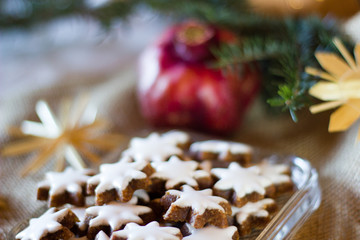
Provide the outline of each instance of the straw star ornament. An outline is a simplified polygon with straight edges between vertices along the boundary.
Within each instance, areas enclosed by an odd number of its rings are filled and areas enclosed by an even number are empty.
[[[329,132],[345,131],[360,118],[360,43],[357,44],[354,50],[355,60],[347,50],[340,40],[334,39],[334,43],[344,59],[332,53],[317,52],[315,55],[319,63],[327,72],[322,71],[314,68],[308,67],[305,70],[308,74],[319,77],[323,79],[310,88],[309,94],[321,100],[326,102],[311,106],[309,110],[313,113],[317,113],[339,107],[336,111],[330,115]],[[360,140],[360,128],[357,139]]]
[[[64,169],[66,160],[70,165],[76,169],[82,169],[86,167],[85,161],[83,161],[82,156],[91,162],[98,163],[101,161],[99,155],[90,150],[91,148],[105,151],[114,149],[124,140],[124,136],[117,134],[105,133],[109,126],[107,122],[96,118],[97,112],[93,105],[88,104],[89,100],[87,96],[83,95],[72,102],[69,98],[60,102],[60,112],[59,119],[55,116],[47,103],[42,100],[38,101],[36,105],[36,112],[41,122],[23,121],[20,128],[14,130],[24,138],[18,142],[10,143],[2,149],[2,156],[10,156],[26,154],[34,151],[38,152],[33,159],[27,163],[21,172],[23,176],[36,171],[44,165],[54,156],[55,162],[55,170],[60,171]]]

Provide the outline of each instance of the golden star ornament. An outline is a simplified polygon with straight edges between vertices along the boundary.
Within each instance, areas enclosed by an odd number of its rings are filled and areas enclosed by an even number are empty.
[[[37,154],[24,167],[21,172],[23,176],[35,172],[44,165],[51,159],[55,159],[55,170],[60,171],[64,169],[66,163],[65,160],[75,169],[82,169],[86,167],[86,162],[83,158],[93,163],[100,163],[101,161],[97,151],[106,151],[114,149],[124,140],[124,136],[119,134],[107,133],[109,126],[108,122],[103,119],[96,118],[97,111],[94,105],[89,104],[89,97],[86,95],[82,95],[75,100],[67,99],[62,100],[59,105],[60,109],[59,117],[55,116],[47,102],[41,100],[36,103],[36,112],[41,122],[27,121],[23,121],[19,128],[15,128],[15,132],[23,138],[21,140],[9,144],[2,149],[2,154],[4,157],[26,154],[37,150]]]
[[[319,63],[326,72],[310,67],[308,67],[304,70],[309,74],[323,79],[310,88],[309,94],[321,100],[326,102],[314,105],[309,108],[312,113],[316,113],[339,107],[336,111],[331,114],[328,131],[333,132],[344,131],[350,128],[360,117],[360,43],[357,44],[354,50],[355,60],[340,40],[334,39],[334,43],[341,54],[343,58],[333,53],[317,52],[315,55]],[[357,139],[360,140],[360,128],[359,130]]]

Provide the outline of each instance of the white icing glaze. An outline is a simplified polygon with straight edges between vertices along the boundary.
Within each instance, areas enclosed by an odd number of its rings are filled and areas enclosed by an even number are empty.
[[[104,231],[101,231],[96,235],[95,240],[109,240],[110,239],[106,234]]]
[[[113,233],[114,236],[125,238],[128,240],[179,240],[180,238],[176,235],[180,234],[180,230],[178,228],[172,227],[160,227],[158,222],[154,221],[144,226],[139,226],[138,224],[134,223],[128,223],[123,230],[120,230]]]
[[[190,136],[186,133],[181,131],[173,130],[162,134],[162,139],[163,137],[164,141],[174,145],[183,144],[188,143],[190,140]]]
[[[252,148],[248,145],[240,143],[234,142],[225,141],[217,140],[208,140],[206,141],[196,142],[192,144],[191,143],[190,150],[192,152],[209,152],[219,154],[219,159],[224,158],[227,154],[229,152],[232,154],[243,154],[252,153]]]
[[[211,173],[211,170],[213,166],[213,164],[211,160],[203,160],[202,162],[201,160],[200,166],[203,170],[209,173]]]
[[[264,177],[259,175],[260,171],[259,167],[253,166],[254,167],[245,168],[241,167],[238,163],[232,162],[228,168],[214,168],[210,172],[220,179],[215,183],[214,187],[220,190],[228,190],[233,189],[238,197],[243,197],[248,194],[255,192],[260,193],[258,194],[264,195],[266,191],[265,188],[272,184],[270,180]]]
[[[149,207],[137,205],[133,205],[136,203],[136,199],[134,198],[127,203],[112,202],[107,205],[97,206],[93,206],[86,209],[86,216],[90,215],[95,217],[90,220],[89,225],[91,227],[102,225],[109,225],[112,230],[117,230],[127,223],[131,222],[142,223],[142,219],[138,215],[149,213],[152,211]]]
[[[233,206],[232,207],[232,215],[236,217],[236,221],[240,224],[242,224],[247,220],[249,216],[262,217],[268,217],[269,213],[266,209],[267,206],[275,204],[275,200],[268,198],[261,200],[257,202],[249,202],[242,207],[240,208]]]
[[[78,193],[82,193],[81,185],[86,185],[87,180],[91,177],[88,176],[94,172],[89,169],[79,170],[75,170],[69,167],[62,172],[47,172],[45,176],[45,180],[44,180],[38,184],[38,187],[50,187],[49,194],[51,196],[56,194],[60,194],[66,191],[77,194]]]
[[[203,177],[210,177],[209,173],[203,170],[196,170],[200,163],[193,161],[181,161],[177,156],[173,156],[166,162],[153,162],[152,165],[157,171],[150,177],[153,178],[158,178],[166,180],[166,184],[165,185],[166,189],[169,189],[180,183],[184,183],[189,185],[193,187],[197,187],[198,185],[196,179]]]
[[[220,240],[218,239],[225,240],[231,240],[233,239],[233,235],[237,232],[237,228],[234,226],[232,226],[224,228],[220,228],[213,226],[208,226],[200,229],[196,229],[191,226],[190,224],[186,223],[186,227],[190,230],[191,235],[188,236],[183,238],[183,240],[205,240],[203,239],[210,240]]]
[[[280,184],[287,183],[291,182],[291,177],[284,173],[289,172],[289,168],[287,165],[283,164],[272,164],[267,160],[265,160],[256,166],[258,166],[260,170],[260,175],[261,175],[267,178],[274,184]]]
[[[140,171],[148,164],[145,162],[133,162],[130,158],[124,157],[119,162],[112,164],[102,164],[100,167],[100,173],[92,177],[88,181],[88,185],[94,185],[98,184],[95,189],[95,193],[98,194],[104,192],[104,191],[113,189],[122,190],[126,189],[131,180],[136,179],[143,179],[147,178],[147,175]]]
[[[176,133],[169,133],[162,135],[155,133],[151,133],[148,137],[144,138],[134,138],[130,141],[129,148],[122,153],[123,156],[128,156],[133,158],[137,161],[164,161],[168,159],[172,155],[180,155],[184,152],[180,148],[176,146],[179,142],[175,137],[181,134],[174,132]],[[180,137],[180,143],[182,140],[183,136]]]
[[[225,209],[219,203],[228,203],[226,199],[216,196],[212,196],[212,190],[208,189],[197,191],[187,185],[182,186],[182,191],[174,190],[168,190],[167,193],[177,197],[177,201],[173,202],[167,212],[165,213],[164,218],[170,213],[175,206],[181,207],[183,208],[187,207],[191,207],[193,211],[201,215],[205,212],[206,209],[216,209],[222,211],[220,212],[225,212]]]
[[[85,212],[86,208],[84,207],[74,207],[70,209],[72,210],[71,211],[77,216],[79,220],[80,221],[75,224],[79,227],[79,228],[81,231],[85,231],[87,226],[86,227],[85,218]]]
[[[143,189],[140,189],[136,190],[133,194],[133,196],[137,197],[139,199],[143,200],[145,202],[150,202],[150,197],[147,192]]]
[[[49,208],[43,215],[38,218],[31,219],[28,227],[16,235],[16,239],[29,240],[38,240],[42,237],[47,235],[49,233],[53,233],[59,230],[63,227],[59,222],[60,221],[68,214],[69,210],[69,209],[66,208],[59,211],[55,212],[55,208]]]

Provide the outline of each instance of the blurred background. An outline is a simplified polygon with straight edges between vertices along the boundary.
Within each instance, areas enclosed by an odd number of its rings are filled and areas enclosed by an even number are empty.
[[[138,68],[139,55],[156,41],[164,41],[163,32],[183,20],[196,19],[210,25],[195,25],[196,31],[184,40],[204,40],[215,31],[231,30],[240,44],[221,47],[216,57],[223,69],[233,71],[240,80],[261,78],[263,96],[256,99],[254,106],[247,115],[222,117],[223,112],[217,114],[218,119],[212,123],[208,121],[218,107],[231,113],[236,112],[237,105],[232,101],[243,94],[248,98],[244,100],[246,106],[255,96],[254,85],[243,84],[233,93],[227,79],[214,70],[214,66],[202,65],[200,76],[214,83],[225,82],[221,87],[215,84],[198,84],[203,97],[201,104],[190,106],[195,113],[209,105],[211,109],[205,113],[204,123],[216,128],[221,121],[231,120],[231,140],[244,142],[275,152],[290,153],[310,160],[313,166],[318,169],[323,196],[322,205],[294,239],[355,239],[360,236],[359,193],[360,182],[358,178],[360,153],[358,144],[354,144],[358,130],[355,125],[345,134],[328,132],[329,112],[313,115],[307,110],[312,102],[320,101],[308,95],[308,90],[316,81],[303,71],[308,65],[321,69],[314,55],[319,49],[339,54],[333,43],[334,36],[340,38],[351,53],[356,42],[360,42],[360,1],[355,0],[177,0],[0,0],[0,113],[0,145],[11,142],[8,132],[9,126],[19,126],[24,119],[39,121],[33,108],[39,99],[46,99],[55,111],[64,96],[73,96],[84,90],[91,90],[94,98],[98,99],[99,114],[115,125],[115,130],[129,137],[138,136],[140,130],[153,130],[141,116],[136,96],[136,83],[143,71]],[[0,211],[0,227],[9,232],[21,219],[27,219],[39,208],[34,189],[41,176],[52,167],[48,165],[29,178],[20,178],[17,174],[34,154],[10,158],[0,158],[0,183],[5,182],[5,187],[0,187],[0,195],[8,199],[9,206]],[[187,100],[191,99],[195,94],[184,91],[186,84],[175,87],[179,94],[161,81],[167,78],[159,77],[154,82],[159,83],[157,91],[151,90],[155,97],[162,95],[165,99],[178,100],[174,96]],[[177,78],[179,72],[166,69],[160,72],[169,79],[179,83],[191,75],[183,74],[192,67],[191,61],[175,60],[172,64],[177,67],[182,65],[182,79]],[[271,115],[264,108],[270,108],[267,99],[273,99],[274,106],[291,114]],[[255,62],[257,73],[246,78],[247,62]],[[168,61],[157,60],[144,62],[146,66],[157,66]],[[304,109],[296,125],[291,119],[296,120],[295,112]],[[168,111],[161,103],[155,102],[156,110]],[[205,49],[209,53],[211,49],[199,42],[200,52]],[[238,127],[244,116],[243,128],[232,130]],[[162,45],[161,52],[168,57],[166,49]],[[144,97],[143,101],[145,105],[151,97]],[[230,43],[233,35],[225,34]],[[169,120],[174,121],[170,113]]]
[[[158,18],[154,13],[140,9],[125,21],[115,19],[109,26],[105,26],[97,19],[72,10],[67,14],[67,9],[73,7],[72,1],[41,1],[3,0],[1,4],[0,57],[1,64],[0,71],[0,98],[6,98],[26,92],[47,87],[59,81],[75,81],[79,79],[105,79],[119,71],[126,62],[138,55],[147,43],[151,42],[164,27],[165,23]],[[44,20],[41,16],[44,10],[37,12],[32,8],[38,5],[44,5],[43,8],[54,8],[50,12],[60,12],[52,16],[44,13]],[[95,7],[101,1],[86,1],[86,7]]]
[[[173,14],[169,13],[161,14],[150,7],[161,9],[161,1],[149,1],[149,4],[140,1],[83,0],[74,1],[68,0],[0,0],[0,98],[4,99],[34,89],[43,88],[57,81],[73,81],[80,76],[84,78],[105,78],[114,74],[130,59],[134,59],[147,44],[151,43],[172,20]],[[261,14],[279,18],[289,16],[304,17],[314,14],[324,17],[333,16],[340,20],[347,32],[351,33],[354,39],[360,39],[360,34],[358,28],[360,20],[359,9],[359,0],[346,0],[342,1],[330,0],[248,0],[248,5],[256,12]],[[184,1],[190,5],[192,1]]]

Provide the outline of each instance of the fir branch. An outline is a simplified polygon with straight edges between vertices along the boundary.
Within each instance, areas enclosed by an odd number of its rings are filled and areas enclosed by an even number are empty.
[[[215,66],[223,67],[244,62],[257,61],[263,68],[263,92],[270,106],[289,111],[293,119],[297,120],[296,111],[309,105],[311,99],[308,93],[309,88],[314,84],[314,80],[304,73],[304,67],[309,66],[319,67],[314,56],[315,51],[319,48],[334,51],[332,40],[337,35],[348,47],[352,45],[350,40],[340,31],[335,22],[328,19],[323,20],[313,17],[308,17],[301,19],[273,19],[258,15],[249,11],[245,0],[199,0],[195,1],[187,0],[140,0],[120,1],[114,0],[98,8],[89,8],[83,0],[72,1],[68,0],[61,1],[39,0],[22,0],[30,10],[24,14],[7,14],[0,10],[0,27],[26,26],[62,16],[78,14],[97,19],[108,27],[114,19],[120,18],[124,19],[139,8],[147,7],[159,13],[167,15],[180,19],[186,19],[193,18],[230,30],[236,34],[241,41],[236,44],[224,45],[212,50],[218,60]]]
[[[315,81],[303,72],[306,66],[319,66],[314,55],[317,48],[332,49],[332,40],[334,36],[341,36],[342,39],[346,38],[332,22],[324,22],[319,19],[314,17],[305,19],[292,19],[280,20],[275,25],[279,27],[279,31],[268,33],[264,36],[260,36],[264,32],[258,32],[250,33],[246,36],[241,36],[243,40],[239,44],[223,45],[212,51],[218,60],[217,66],[222,67],[230,64],[237,64],[242,62],[257,61],[264,67],[263,72],[264,76],[263,85],[264,92],[267,97],[267,102],[273,107],[279,107],[284,111],[288,110],[295,123],[297,120],[296,111],[310,105],[311,101],[308,91]]]
[[[315,82],[315,80],[304,73],[304,68],[307,66],[314,66],[319,67],[317,62],[314,56],[315,52],[318,48],[327,49],[333,49],[332,40],[335,36],[341,36],[342,39],[348,39],[333,22],[322,21],[317,18],[307,18],[309,19],[295,20],[287,22],[289,37],[289,41],[294,44],[292,48],[285,52],[285,53],[276,64],[276,59],[272,64],[270,74],[276,75],[283,79],[283,83],[278,85],[277,96],[272,96],[267,102],[272,106],[282,107],[283,111],[288,109],[294,121],[297,121],[296,112],[301,109],[310,105],[311,101],[308,91]]]
[[[199,0],[195,1],[189,0],[143,0],[142,3],[156,11],[162,13],[171,15],[182,19],[193,18],[200,20],[220,26],[227,25],[230,23],[236,25],[236,19],[238,19],[239,15],[243,15],[247,11],[246,2],[245,0]]]
[[[75,15],[80,15],[84,17],[90,17],[99,20],[107,28],[114,19],[121,18],[123,19],[133,12],[139,1],[112,1],[109,3],[96,8],[92,8],[87,5],[85,0],[78,0],[74,1],[68,0],[61,1],[43,0],[24,0],[20,2],[21,6],[13,6],[18,8],[13,11],[6,11],[4,6],[6,3],[11,4],[11,0],[0,3],[3,11],[0,11],[0,27],[3,28],[24,27],[22,28],[30,27],[36,24],[46,22],[50,20],[66,16]]]
[[[283,54],[288,48],[286,43],[275,39],[260,37],[253,37],[243,38],[240,43],[236,44],[235,43],[229,44],[223,44],[218,48],[212,49],[212,53],[218,60],[216,66],[219,67],[224,67],[231,64],[238,63],[256,61],[260,61],[265,59],[274,58]]]
[[[289,111],[293,121],[297,122],[296,112],[309,104],[309,96],[307,95],[307,91],[312,85],[312,83],[305,84],[306,80],[303,78],[302,74],[304,66],[300,60],[301,56],[300,52],[294,48],[289,50],[271,64],[274,66],[269,68],[269,74],[280,79],[281,83],[278,84],[277,96],[269,99],[267,101],[271,106],[275,107],[281,107],[283,111]]]

